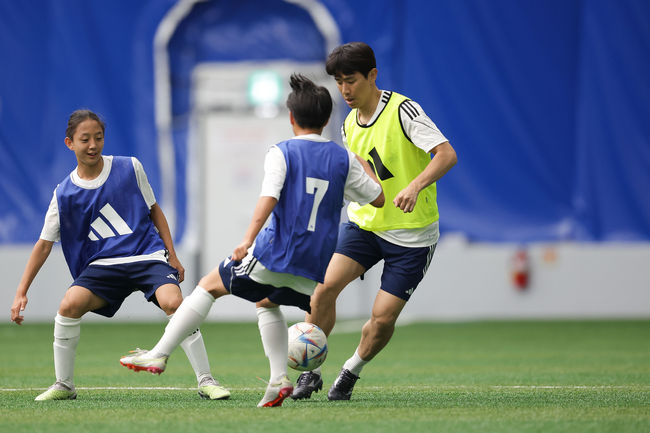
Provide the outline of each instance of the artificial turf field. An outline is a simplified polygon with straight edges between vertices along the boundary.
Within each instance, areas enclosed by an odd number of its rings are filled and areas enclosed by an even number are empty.
[[[329,356],[323,367],[325,389],[304,402],[287,399],[281,408],[255,408],[266,387],[257,377],[267,378],[268,368],[255,323],[208,323],[202,328],[214,376],[233,393],[227,401],[205,401],[196,396],[195,379],[183,351],[177,348],[162,376],[133,372],[119,365],[119,356],[136,347],[149,348],[155,343],[165,324],[85,323],[82,327],[75,371],[78,399],[73,401],[34,402],[33,398],[53,382],[52,343],[52,324],[0,325],[0,432],[176,432],[465,432],[650,432],[650,320],[638,321],[524,321],[449,323],[417,323],[398,327],[391,343],[363,370],[350,402],[328,402],[325,394],[346,358],[354,351],[360,332],[331,334]],[[290,370],[293,381],[298,373]]]

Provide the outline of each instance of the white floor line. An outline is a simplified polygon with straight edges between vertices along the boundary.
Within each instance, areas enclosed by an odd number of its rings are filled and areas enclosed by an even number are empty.
[[[404,386],[379,386],[359,387],[365,390],[377,391],[394,389],[427,390],[438,390],[442,391],[449,390],[532,390],[542,389],[561,390],[619,390],[624,389],[645,391],[650,389],[650,385],[408,385]],[[77,390],[127,390],[150,391],[195,391],[197,387],[119,387],[76,387]],[[48,389],[44,387],[29,387],[25,388],[0,388],[0,392],[42,391]],[[266,387],[226,387],[232,390],[247,391],[255,391],[264,390]]]

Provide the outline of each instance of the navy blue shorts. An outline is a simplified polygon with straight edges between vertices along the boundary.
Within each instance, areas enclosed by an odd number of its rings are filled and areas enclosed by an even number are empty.
[[[288,287],[276,287],[271,285],[259,283],[251,279],[248,274],[252,271],[252,267],[245,269],[250,265],[254,266],[257,260],[241,263],[226,259],[219,266],[219,272],[223,283],[226,289],[232,294],[236,296],[252,302],[257,302],[267,298],[272,302],[279,305],[295,306],[309,313],[311,312],[310,305],[310,296],[298,292]]]
[[[356,261],[367,270],[383,259],[384,266],[381,278],[381,289],[398,297],[408,301],[427,271],[435,250],[436,244],[429,247],[418,247],[414,248],[399,246],[389,242],[379,237],[371,231],[364,230],[354,223],[348,222],[340,225],[338,241],[335,252],[346,256]]]
[[[160,261],[143,261],[112,265],[89,265],[72,284],[86,288],[99,297],[107,301],[108,305],[92,312],[111,318],[119,309],[124,300],[135,291],[142,291],[147,300],[159,306],[155,296],[155,291],[161,286],[167,284],[179,285],[178,281],[179,277],[178,271],[167,263]]]

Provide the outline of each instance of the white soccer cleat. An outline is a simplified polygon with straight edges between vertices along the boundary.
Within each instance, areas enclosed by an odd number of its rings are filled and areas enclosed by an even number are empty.
[[[209,377],[202,380],[199,385],[199,389],[198,393],[201,398],[212,400],[219,400],[228,399],[231,395],[229,390],[220,385],[214,378]]]
[[[168,357],[165,355],[156,357],[151,355],[149,351],[143,350],[139,348],[129,352],[133,354],[125,356],[120,359],[120,364],[128,368],[137,372],[142,371],[147,371],[153,374],[161,374],[165,370]]]
[[[60,382],[56,382],[51,386],[47,390],[36,397],[35,401],[67,400],[71,400],[76,399],[77,395],[75,391],[74,386],[71,388]]]
[[[293,390],[293,385],[290,379],[286,375],[277,382],[268,384],[265,394],[262,400],[258,403],[257,407],[277,407],[281,406],[284,400],[292,394]]]

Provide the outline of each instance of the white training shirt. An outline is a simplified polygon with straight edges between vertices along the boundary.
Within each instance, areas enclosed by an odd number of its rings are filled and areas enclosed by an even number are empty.
[[[48,241],[55,242],[60,241],[60,224],[58,206],[55,189],[46,215],[40,238]],[[111,171],[113,156],[102,155],[104,164],[101,173],[95,179],[87,180],[80,178],[76,167],[69,175],[73,183],[78,186],[85,189],[96,189],[102,186],[106,181]],[[142,165],[137,158],[131,157],[138,185],[146,204],[150,209],[156,202],[155,196]],[[96,260],[91,264],[106,265],[144,260],[157,260],[166,261],[164,249],[146,256],[120,257]]]
[[[376,199],[381,194],[381,187],[365,173],[362,165],[351,151],[347,150],[349,159],[349,168],[344,190],[344,198],[351,201],[355,201],[362,205],[368,204]],[[274,144],[269,149],[265,157],[264,168],[265,173],[260,196],[267,196],[279,199],[285,181],[287,168],[283,152]],[[303,294],[312,295],[318,282],[306,278],[287,273],[280,273],[269,271],[258,260],[248,277],[259,283],[268,284],[278,287],[289,287]],[[317,134],[310,134],[293,137],[299,139],[312,141],[316,143],[330,141]],[[248,251],[249,255],[242,261],[245,262],[252,259],[253,245]],[[345,203],[341,203],[342,208]]]
[[[399,116],[402,128],[413,144],[425,152],[429,153],[437,146],[448,141],[416,101],[409,100],[408,104],[401,104],[399,112]],[[399,229],[373,232],[378,236],[385,240],[394,244],[406,247],[428,247],[438,242],[439,236],[439,222],[437,221],[427,226],[413,229]],[[373,115],[367,125],[372,125],[382,112],[386,104],[384,100],[388,100],[389,91],[382,90],[379,102]],[[349,148],[342,126],[341,133],[343,142],[346,148]],[[388,198],[384,206],[395,206]]]
[[[354,201],[362,205],[368,204],[376,199],[379,195],[381,191],[381,187],[366,174],[361,164],[350,150],[346,149],[348,153],[349,163],[348,174],[344,190],[344,198],[350,201]],[[265,158],[264,167],[265,174],[262,185],[262,190],[260,196],[268,196],[273,197],[279,200],[286,176],[286,161],[282,152],[276,145],[272,145],[269,149]],[[318,142],[326,142],[330,141],[317,134],[309,134],[294,137],[292,138]]]

